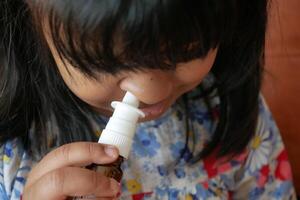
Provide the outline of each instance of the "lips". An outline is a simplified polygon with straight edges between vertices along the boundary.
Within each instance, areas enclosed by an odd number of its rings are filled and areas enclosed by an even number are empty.
[[[143,118],[139,118],[139,122],[142,122],[151,120],[155,119],[159,117],[165,112],[168,107],[170,103],[170,99],[166,99],[154,104],[146,104],[142,102],[140,104],[139,108],[143,113],[144,111],[145,117]],[[98,112],[108,117],[110,117],[112,114],[114,110],[110,107],[108,106],[107,106],[100,108],[102,107],[95,108]]]
[[[155,104],[149,105],[144,105],[144,106],[142,105],[139,109],[145,113],[145,118],[149,117],[150,116],[158,116],[162,114],[164,112],[165,108],[166,101],[162,101]]]

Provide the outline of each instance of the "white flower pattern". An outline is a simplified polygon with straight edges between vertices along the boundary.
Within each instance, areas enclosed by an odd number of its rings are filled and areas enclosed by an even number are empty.
[[[259,169],[263,166],[269,163],[270,156],[272,149],[272,144],[270,141],[271,134],[269,129],[266,129],[264,122],[260,117],[258,121],[257,132],[261,134],[256,134],[250,143],[250,148],[249,157],[247,161],[246,166],[248,166],[250,170],[250,172],[254,172]]]
[[[185,162],[192,152],[189,148],[187,153],[183,155],[183,159],[175,165],[177,157],[185,143],[185,126],[182,108],[178,103],[172,106],[168,112],[160,119],[146,123],[140,124],[135,138],[138,145],[133,145],[131,156],[123,165],[124,175],[122,181],[122,194],[119,200],[153,200],[157,199],[164,200],[189,200],[212,199],[248,199],[252,200],[261,199],[293,199],[294,195],[294,189],[291,180],[282,175],[280,179],[270,168],[276,168],[276,161],[278,154],[284,150],[281,138],[274,122],[269,116],[269,112],[263,101],[260,101],[260,110],[258,124],[254,139],[249,145],[249,155],[244,157],[240,160],[232,160],[227,163],[223,163],[221,168],[215,165],[216,158],[205,160],[200,160],[196,165],[187,165]],[[27,153],[23,150],[20,140],[12,140],[0,146],[0,199],[7,200],[19,200],[23,190],[28,173],[34,165]],[[203,148],[204,142],[212,136],[211,128],[216,122],[211,120],[205,112],[206,108],[200,109],[195,109],[194,118],[190,119],[194,127],[193,131],[197,136],[193,147],[199,151]],[[265,174],[258,174],[254,175],[250,173],[243,173],[240,180],[237,182],[236,177],[237,173],[242,169],[246,171],[260,171],[261,167],[268,165],[263,171],[274,182],[265,182],[260,177],[264,178]],[[190,103],[192,107],[206,106],[203,99],[198,99]],[[216,109],[219,105],[219,98],[215,96],[211,98],[211,105]],[[260,182],[266,184],[262,187],[256,181],[257,175]],[[239,185],[243,185],[243,189],[237,189]]]

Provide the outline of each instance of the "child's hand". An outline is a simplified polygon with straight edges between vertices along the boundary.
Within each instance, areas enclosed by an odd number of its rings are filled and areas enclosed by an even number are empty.
[[[118,182],[113,179],[106,177],[100,173],[83,168],[81,168],[92,163],[101,164],[111,163],[118,158],[118,150],[110,146],[89,142],[77,142],[62,146],[50,152],[33,168],[29,174],[22,197],[23,200],[60,200],[65,199],[69,196],[81,196],[94,195],[102,199],[112,199],[116,197],[120,189]]]

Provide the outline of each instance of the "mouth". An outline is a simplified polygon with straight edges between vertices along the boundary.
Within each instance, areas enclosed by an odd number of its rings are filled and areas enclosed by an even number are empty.
[[[146,104],[142,102],[140,102],[139,110],[140,109],[143,113],[144,111],[145,116],[144,118],[140,118],[139,121],[139,122],[143,122],[155,119],[161,116],[167,109],[170,103],[170,99],[166,99],[154,104]],[[107,106],[100,108],[96,109],[100,112],[108,117],[110,117],[112,114],[114,110],[109,106],[107,104]]]
[[[167,102],[168,101],[164,100],[157,103],[153,104],[150,105],[141,103],[140,107],[139,108],[143,113],[144,111],[145,117],[140,120],[143,121],[156,118],[163,114],[165,111],[167,107]]]

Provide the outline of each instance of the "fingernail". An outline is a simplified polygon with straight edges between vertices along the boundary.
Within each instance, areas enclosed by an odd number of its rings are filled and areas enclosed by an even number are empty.
[[[119,198],[121,195],[121,191],[119,191],[116,196],[116,198]]]
[[[106,145],[104,150],[107,155],[111,157],[117,157],[117,151],[115,147],[113,146],[108,145],[107,147]]]
[[[121,195],[119,193],[121,192],[121,188],[119,183],[113,179],[111,179],[111,187],[114,193],[114,195],[115,193],[117,198],[119,196],[117,195]]]
[[[118,182],[119,191],[116,196],[117,199],[121,196],[122,192],[121,188],[121,184],[122,183]]]

